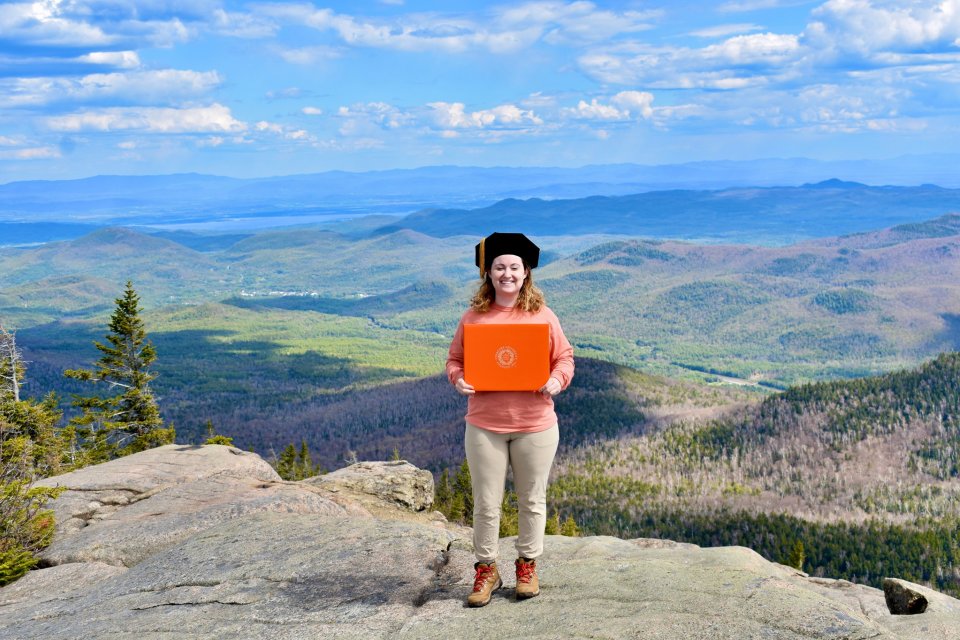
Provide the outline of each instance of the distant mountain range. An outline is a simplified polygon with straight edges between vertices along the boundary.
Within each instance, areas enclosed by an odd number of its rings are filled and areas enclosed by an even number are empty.
[[[211,222],[216,229],[237,228],[240,220],[264,219],[263,227],[372,214],[404,215],[424,209],[479,208],[510,198],[577,199],[592,196],[621,196],[658,191],[706,191],[751,187],[798,186],[837,178],[873,185],[915,186],[933,183],[945,188],[960,188],[960,176],[953,170],[960,157],[924,155],[877,161],[825,162],[799,158],[746,161],[718,161],[654,166],[631,164],[599,165],[575,168],[535,167],[472,167],[440,166],[359,173],[338,172],[246,179],[193,174],[150,176],[98,176],[76,180],[11,182],[0,187],[0,245],[46,241],[34,229],[6,226],[12,223],[64,223],[98,225],[186,225]],[[46,240],[78,237],[80,229],[58,228]]]
[[[735,188],[713,191],[676,190],[651,192],[621,196],[595,196],[571,200],[509,199],[481,209],[436,209],[420,211],[382,228],[383,233],[409,229],[439,237],[467,234],[484,235],[494,229],[508,229],[535,235],[561,235],[599,233],[663,238],[769,244],[782,244],[803,239],[843,235],[923,220],[960,210],[960,191],[929,185],[914,187],[877,187],[833,179],[800,187]]]

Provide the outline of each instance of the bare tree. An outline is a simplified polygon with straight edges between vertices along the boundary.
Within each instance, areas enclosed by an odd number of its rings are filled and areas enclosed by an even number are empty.
[[[16,402],[20,402],[20,382],[24,373],[24,364],[21,353],[17,347],[15,332],[9,331],[0,323],[0,399],[11,399]]]

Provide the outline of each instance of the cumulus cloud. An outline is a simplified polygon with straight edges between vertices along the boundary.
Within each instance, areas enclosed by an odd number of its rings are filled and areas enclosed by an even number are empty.
[[[653,114],[652,104],[654,96],[648,92],[632,91],[624,91],[616,94],[610,98],[609,104],[605,104],[595,98],[589,103],[581,99],[575,108],[566,108],[561,110],[561,115],[570,118],[584,120],[619,121],[626,121],[640,118],[649,119]]]
[[[136,51],[95,51],[76,58],[76,62],[114,67],[120,69],[137,69],[141,64],[139,56]]]
[[[499,127],[513,127],[543,124],[543,120],[532,111],[523,109],[511,104],[501,105],[490,109],[467,112],[464,103],[432,102],[427,105],[432,111],[433,122],[440,128],[447,129],[461,129]]]
[[[49,117],[44,120],[50,130],[64,132],[97,131],[103,132],[116,131],[139,131],[147,133],[169,133],[240,132],[247,130],[246,124],[233,118],[229,108],[215,103],[209,106],[185,108],[129,107],[114,107]]]
[[[829,0],[812,12],[813,20],[805,30],[805,40],[813,47],[823,50],[869,57],[880,51],[908,52],[955,51],[960,44],[960,0],[943,0],[939,2],[894,2],[887,0]]]
[[[0,30],[5,40],[34,45],[42,45],[56,47],[100,47],[113,44],[116,38],[104,32],[101,28],[88,24],[84,21],[61,16],[60,2],[14,2],[0,5]]]
[[[323,114],[323,110],[319,108],[311,106],[307,106],[302,108],[301,112],[306,115],[314,116],[318,116]]]

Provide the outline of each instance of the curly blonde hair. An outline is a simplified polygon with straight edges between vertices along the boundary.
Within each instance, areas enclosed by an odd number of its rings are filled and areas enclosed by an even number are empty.
[[[532,271],[524,260],[523,264],[526,274],[515,304],[514,308],[526,312],[537,312],[546,304],[543,292],[534,285]],[[496,295],[495,289],[487,272],[471,300],[470,306],[473,310],[483,313],[487,312],[495,301]]]

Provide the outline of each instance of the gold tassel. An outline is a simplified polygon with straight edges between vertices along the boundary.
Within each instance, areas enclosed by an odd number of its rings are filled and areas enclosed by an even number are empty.
[[[485,270],[485,242],[486,238],[482,238],[480,243],[479,254],[479,262],[480,276],[481,280],[485,278],[486,271]]]

